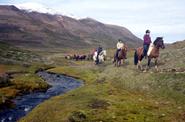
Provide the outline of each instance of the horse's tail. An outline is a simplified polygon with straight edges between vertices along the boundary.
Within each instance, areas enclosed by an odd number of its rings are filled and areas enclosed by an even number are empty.
[[[137,65],[138,63],[138,57],[137,50],[135,50],[134,57],[134,64]]]

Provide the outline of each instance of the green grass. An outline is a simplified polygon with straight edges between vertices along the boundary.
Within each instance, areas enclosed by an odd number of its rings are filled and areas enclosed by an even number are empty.
[[[11,80],[11,84],[17,89],[24,93],[25,92],[32,92],[36,90],[44,90],[48,89],[49,85],[41,78],[38,75],[34,74],[27,73],[23,74],[20,74],[12,76],[15,77]]]
[[[184,49],[185,45],[185,41],[181,41],[183,42],[178,42],[171,45],[164,49],[161,54],[161,61],[160,61],[163,65],[160,67],[165,68],[184,68],[185,66],[185,47]]]
[[[14,98],[19,95],[36,91],[43,91],[47,90],[50,86],[41,78],[37,75],[36,76],[35,71],[39,69],[40,68],[44,68],[42,69],[49,67],[44,65],[38,64],[34,64],[30,66],[25,66],[27,67],[20,65],[7,65],[1,64],[0,67],[0,73],[14,73],[10,76],[13,78],[9,79],[9,81],[8,83],[1,87],[0,88],[0,105],[4,104],[5,102]]]
[[[103,64],[96,66],[90,61],[81,61],[65,60],[64,57],[65,52],[56,52],[50,53],[40,52],[41,55],[44,55],[47,60],[43,63],[48,62],[57,67],[49,70],[51,72],[65,74],[80,79],[84,80],[84,86],[71,91],[65,94],[54,97],[44,102],[38,106],[26,116],[21,119],[20,122],[93,122],[168,122],[181,122],[185,121],[185,96],[185,73],[167,72],[156,72],[153,66],[148,72],[145,73],[136,69],[136,68],[133,64],[133,50],[129,51],[127,55],[128,58],[125,64],[118,68],[111,65],[111,59],[116,49],[109,49],[107,53],[110,60],[108,60]],[[15,96],[23,90],[26,89],[26,91],[33,90],[38,88],[42,88],[48,86],[38,77],[33,73],[39,68],[47,68],[48,66],[37,63],[30,66],[12,65],[4,65],[1,72],[12,71],[23,71],[26,73],[20,74],[16,74],[11,81],[12,85],[4,88],[0,89],[0,93],[6,93],[10,97]],[[184,56],[183,58],[184,48],[179,46],[177,47],[168,47],[162,51],[159,62],[159,69],[178,68],[184,68]],[[86,49],[79,51],[81,54],[87,52]],[[71,50],[69,50],[73,53],[78,51]],[[142,64],[146,65],[146,59]]]
[[[49,65],[45,65],[45,61],[44,63],[41,56],[31,52],[31,51],[21,49],[5,43],[1,42],[0,43],[0,76],[7,73],[10,74],[15,74],[10,76],[14,77],[8,80],[11,81],[4,84],[0,84],[0,105],[5,104],[3,103],[7,101],[5,100],[10,100],[18,95],[31,92],[38,90],[46,90],[49,86],[46,82],[35,74],[36,71],[41,68],[45,69],[46,68],[50,67]],[[0,78],[0,80],[3,80],[3,78]]]
[[[93,65],[90,63],[85,65],[82,63],[83,65],[58,67],[50,70],[49,71],[57,73],[67,74],[74,77],[84,80],[85,86],[79,88],[75,90],[68,92],[67,94],[51,98],[51,99],[44,102],[37,107],[25,117],[20,120],[22,122],[38,122],[42,121],[51,122],[53,121],[58,122],[77,121],[92,122],[122,122],[126,121],[131,122],[135,121],[140,122],[146,121],[153,122],[164,121],[169,122],[180,121],[184,121],[184,117],[183,113],[185,112],[184,99],[185,101],[183,90],[179,91],[174,88],[176,83],[177,89],[184,89],[184,86],[178,85],[183,82],[184,78],[184,74],[169,74],[151,73],[149,72],[145,73],[137,71],[133,65],[128,65],[117,68],[107,62],[107,63],[98,67]],[[131,61],[133,59],[129,59],[130,64],[132,64]],[[177,93],[171,94],[173,92]]]
[[[31,51],[21,49],[5,43],[0,41],[0,63],[3,64],[24,64],[35,63],[35,62],[37,63],[42,61],[42,57],[41,56],[31,52]]]
[[[154,89],[153,90],[157,92],[157,94],[161,95],[161,96],[166,98],[167,99],[172,99],[177,103],[181,104],[185,103],[184,94],[185,96],[185,74],[181,74],[167,73],[163,74],[165,73],[161,74],[155,74],[155,83],[150,86]]]

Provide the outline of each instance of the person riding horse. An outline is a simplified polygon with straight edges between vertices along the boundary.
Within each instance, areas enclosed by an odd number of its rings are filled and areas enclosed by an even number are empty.
[[[103,49],[99,44],[99,46],[96,51],[97,51],[96,64],[100,63],[99,62],[99,58],[98,58],[100,53],[104,50]]]
[[[118,54],[124,46],[124,44],[121,39],[118,39],[117,46],[116,44],[117,48],[115,58],[118,58]]]
[[[151,59],[155,59],[155,68],[158,69],[158,64],[159,50],[160,48],[163,49],[165,48],[164,41],[163,42],[163,37],[157,37],[153,43],[154,44],[149,47],[149,51],[147,53],[148,60],[147,69],[151,67],[150,66]],[[140,48],[135,49],[134,58],[134,64],[137,65],[138,70],[140,67],[141,71],[143,69],[141,63],[141,62],[143,58],[143,54],[144,56],[143,51],[144,53],[143,49],[144,51],[143,47],[138,47]]]
[[[144,39],[143,48],[143,57],[147,58],[145,57],[147,57],[147,53],[150,45],[151,43],[150,30],[146,30],[146,33],[143,38]]]
[[[114,55],[113,64],[114,62],[115,66],[119,67],[120,66],[122,61],[124,62],[124,60],[128,58],[126,58],[127,52],[128,46],[127,48],[126,44],[123,43],[121,39],[119,39],[117,45],[116,44],[117,48],[116,53]]]

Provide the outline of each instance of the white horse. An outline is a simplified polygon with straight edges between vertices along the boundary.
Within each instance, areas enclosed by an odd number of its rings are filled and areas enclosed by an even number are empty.
[[[101,51],[98,57],[99,61],[99,63],[106,61],[105,60],[106,54],[106,50],[102,50],[104,51]],[[96,64],[97,55],[97,51],[96,51],[93,56],[93,60],[95,61]]]

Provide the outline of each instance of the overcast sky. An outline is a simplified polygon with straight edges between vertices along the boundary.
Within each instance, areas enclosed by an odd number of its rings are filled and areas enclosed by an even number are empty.
[[[76,18],[83,18],[88,17],[93,18],[99,21],[104,23],[118,25],[123,26],[127,28],[134,34],[140,38],[143,38],[143,34],[144,34],[146,29],[151,30],[152,41],[158,36],[163,36],[166,43],[173,42],[183,40],[185,39],[185,0],[0,0],[0,4],[5,5],[12,4],[22,8],[27,8],[37,10],[41,12],[48,12],[62,14],[72,16]]]

